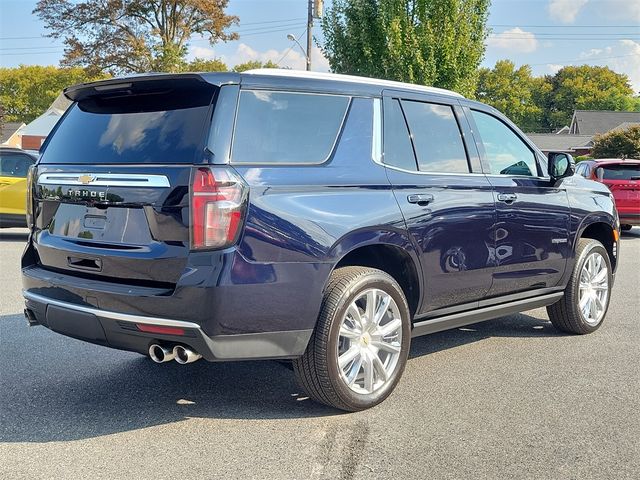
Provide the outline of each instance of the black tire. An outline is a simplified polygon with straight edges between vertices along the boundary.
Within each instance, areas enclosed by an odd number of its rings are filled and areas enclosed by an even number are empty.
[[[633,226],[629,224],[624,224],[620,226],[620,229],[623,231],[627,231],[631,230]]]
[[[586,334],[594,332],[601,326],[606,316],[611,297],[612,275],[612,269],[609,256],[603,245],[595,239],[583,238],[578,241],[576,252],[576,260],[571,277],[566,288],[563,298],[554,304],[547,307],[547,311],[550,319],[555,328],[564,332],[578,334]],[[585,263],[592,253],[596,253],[602,256],[607,265],[607,278],[608,292],[602,316],[598,323],[594,324],[588,322],[579,307],[579,288],[580,276]]]
[[[400,379],[408,357],[411,337],[410,311],[402,289],[392,277],[383,271],[366,267],[345,267],[334,270],[325,291],[320,313],[314,332],[303,356],[293,361],[293,368],[297,380],[308,396],[318,402],[343,410],[353,412],[373,407],[388,397]],[[393,371],[379,388],[368,394],[354,392],[343,379],[338,364],[339,330],[343,319],[350,305],[365,291],[373,288],[381,290],[392,298],[398,308],[402,323],[400,329],[402,333],[399,357]]]

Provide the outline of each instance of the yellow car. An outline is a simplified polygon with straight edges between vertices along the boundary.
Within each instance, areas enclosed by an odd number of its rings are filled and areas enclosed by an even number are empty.
[[[13,227],[26,227],[26,206],[27,174],[30,166],[35,163],[36,157],[32,154],[20,149],[5,147],[0,147],[0,228]]]

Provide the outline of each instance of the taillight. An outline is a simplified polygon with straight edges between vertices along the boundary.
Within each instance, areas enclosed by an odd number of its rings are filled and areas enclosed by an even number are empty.
[[[241,233],[248,192],[248,188],[240,176],[228,167],[198,167],[192,171],[190,206],[191,210],[191,249],[219,249],[228,247],[236,243]]]
[[[27,178],[27,183],[26,206],[26,218],[27,226],[31,229],[34,224],[33,208],[34,202],[33,193],[37,167],[33,165],[28,169]]]

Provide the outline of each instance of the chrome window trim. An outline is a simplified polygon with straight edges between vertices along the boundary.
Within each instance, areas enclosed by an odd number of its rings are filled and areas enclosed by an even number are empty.
[[[379,98],[373,98],[373,122],[372,129],[373,127],[372,138],[372,158],[375,163],[381,163],[383,155],[382,152],[383,147],[382,142],[383,131],[382,130],[382,100]]]
[[[229,156],[229,165],[242,166],[271,166],[275,167],[282,166],[318,166],[327,163],[333,156],[346,123],[354,98],[372,98],[343,94],[327,93],[319,92],[290,90],[274,89],[251,87],[241,88],[238,94],[235,116],[233,120],[233,129],[231,145]],[[239,112],[240,100],[243,93],[252,91],[267,91],[271,93],[278,93],[308,95],[323,96],[333,96],[344,97],[348,99],[347,105],[337,132],[337,134],[327,156],[322,161],[316,162],[238,162],[233,160],[233,156],[236,137],[236,132]]]
[[[23,296],[25,299],[61,307],[110,319],[143,324],[184,328],[201,329],[200,325],[191,322],[162,318],[150,317],[103,310],[91,307],[83,306],[49,298],[23,290]]]
[[[156,188],[171,187],[168,178],[164,175],[132,174],[92,173],[81,172],[77,173],[43,173],[39,175],[37,183],[43,185],[77,185],[89,187],[94,186],[112,186],[135,187],[145,187]],[[93,177],[92,181],[84,183],[79,180],[83,176]]]

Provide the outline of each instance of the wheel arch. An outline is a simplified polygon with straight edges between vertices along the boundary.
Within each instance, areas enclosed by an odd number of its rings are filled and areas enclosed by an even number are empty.
[[[587,216],[582,222],[578,230],[574,243],[574,253],[579,238],[589,238],[600,241],[606,249],[615,272],[617,265],[617,247],[614,231],[619,235],[619,231],[616,220],[611,216],[604,213]]]
[[[417,311],[420,305],[423,279],[419,259],[412,243],[405,232],[389,230],[373,230],[356,232],[340,240],[332,249],[332,255],[335,262],[329,276],[338,268],[346,266],[359,266],[375,268],[386,272],[396,280],[404,292],[412,317]]]

